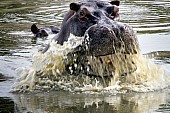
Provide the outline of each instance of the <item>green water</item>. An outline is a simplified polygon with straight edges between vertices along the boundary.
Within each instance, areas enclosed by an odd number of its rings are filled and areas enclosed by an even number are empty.
[[[120,94],[116,95],[108,94],[77,94],[59,91],[57,92],[45,92],[33,94],[15,94],[9,93],[11,87],[17,77],[15,70],[21,67],[30,67],[32,60],[32,54],[37,53],[39,46],[43,45],[46,39],[39,39],[35,40],[32,35],[30,30],[30,26],[34,23],[36,23],[40,26],[49,25],[55,25],[59,26],[63,18],[64,14],[68,9],[69,4],[71,0],[27,0],[1,0],[0,7],[0,113],[14,113],[12,112],[19,113],[81,113],[79,112],[86,113],[170,113],[170,92],[169,88],[158,91],[146,93],[137,93],[131,92],[124,94]],[[168,0],[123,0],[120,6],[120,21],[125,22],[129,24],[136,30],[140,45],[142,53],[154,58],[153,61],[161,65],[168,71],[170,76],[170,43],[170,1]]]

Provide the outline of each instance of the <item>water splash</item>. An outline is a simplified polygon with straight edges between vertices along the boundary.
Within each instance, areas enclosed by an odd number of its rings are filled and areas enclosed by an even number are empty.
[[[14,85],[12,89],[13,92],[19,92],[36,91],[47,90],[45,91],[54,90],[63,90],[77,92],[92,92],[90,93],[99,92],[116,94],[119,93],[126,93],[127,91],[144,92],[153,91],[165,88],[169,86],[170,82],[169,76],[163,68],[157,64],[155,64],[150,60],[146,58],[140,54],[122,54],[118,53],[116,54],[97,57],[87,56],[86,60],[88,60],[86,69],[74,62],[77,62],[77,56],[73,53],[71,61],[69,58],[68,53],[72,53],[76,47],[82,44],[83,38],[81,37],[76,37],[72,35],[67,42],[65,42],[63,46],[56,44],[56,42],[51,41],[49,50],[44,54],[40,53],[33,55],[33,63],[31,68],[27,69],[23,68],[17,69],[17,73],[19,77]],[[74,73],[75,69],[78,69],[78,73]],[[73,66],[69,66],[67,69],[68,64],[70,64]],[[88,73],[81,73],[85,71]]]

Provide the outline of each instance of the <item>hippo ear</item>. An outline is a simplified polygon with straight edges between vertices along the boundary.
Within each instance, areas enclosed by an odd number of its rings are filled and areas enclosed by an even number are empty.
[[[33,34],[37,34],[39,31],[39,30],[35,24],[34,23],[31,27],[31,30]]]
[[[76,12],[80,9],[80,5],[76,3],[71,3],[70,5],[70,9],[76,11]]]
[[[113,5],[119,6],[120,5],[120,1],[116,0],[109,2]]]

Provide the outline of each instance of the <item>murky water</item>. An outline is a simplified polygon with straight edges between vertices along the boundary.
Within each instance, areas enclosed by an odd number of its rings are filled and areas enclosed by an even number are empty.
[[[166,113],[170,112],[170,94],[169,88],[158,91],[146,93],[137,93],[131,92],[124,94],[120,94],[116,95],[112,94],[81,94],[77,94],[59,91],[60,92],[47,92],[32,94],[15,94],[9,93],[11,87],[17,77],[15,70],[21,67],[30,67],[32,63],[32,55],[37,52],[40,47],[46,43],[47,39],[37,39],[36,41],[30,31],[30,27],[32,23],[36,23],[40,26],[49,25],[57,25],[59,26],[63,18],[64,13],[68,10],[68,6],[71,1],[67,0],[61,1],[63,0],[28,0],[30,1],[22,0],[1,0],[0,9],[0,79],[0,112],[6,113],[11,112],[21,113],[23,112],[42,113],[40,112],[49,113],[69,113],[89,112],[92,113],[157,113],[163,112]],[[136,30],[140,45],[142,53],[152,58],[153,62],[157,63],[164,67],[166,71],[170,74],[170,44],[169,46],[170,38],[170,0],[147,0],[143,1],[137,0],[131,0],[129,1],[121,1],[120,12],[120,21],[125,22],[131,25]]]

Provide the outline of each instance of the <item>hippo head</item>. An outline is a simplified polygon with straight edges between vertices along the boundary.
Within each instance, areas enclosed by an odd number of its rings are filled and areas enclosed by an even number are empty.
[[[89,55],[99,56],[104,55],[113,54],[119,52],[127,54],[131,53],[136,54],[138,50],[135,48],[138,48],[138,43],[136,38],[133,32],[132,28],[127,25],[120,22],[115,21],[114,18],[118,16],[119,10],[118,5],[119,7],[119,1],[116,0],[109,2],[97,0],[84,0],[84,1],[77,3],[71,3],[70,5],[70,9],[65,16],[61,26],[61,29],[59,33],[54,39],[57,43],[62,45],[64,42],[68,40],[70,33],[74,34],[76,36],[84,36],[85,39],[84,44],[86,45]]]
[[[99,23],[100,21],[104,20],[108,21],[109,20],[113,21],[114,18],[118,16],[119,8],[118,9],[119,3],[120,2],[116,0],[109,2],[97,0],[85,0],[78,3],[71,3],[70,5],[70,9],[66,14],[63,20],[61,27],[61,29],[58,35],[54,37],[54,40],[58,42],[57,43],[62,45],[64,41],[67,41],[71,32],[73,34],[76,36],[84,36],[85,33],[87,29],[92,26]]]
[[[34,23],[31,27],[31,29],[32,33],[36,36],[34,37],[44,37],[48,36],[48,32],[47,31],[49,30],[43,29],[39,29]]]
[[[116,73],[118,73],[123,76],[136,70],[136,65],[134,64],[133,57],[130,57],[139,52],[139,46],[137,38],[132,28],[128,25],[114,20],[115,17],[118,16],[118,12],[119,10],[117,6],[119,3],[118,1],[106,2],[101,1],[97,0],[88,0],[78,3],[70,3],[70,7],[72,14],[66,17],[65,20],[70,24],[66,24],[70,31],[72,33],[77,36],[83,36],[83,40],[82,45],[77,47],[71,52],[67,55],[66,64],[66,70],[71,73],[78,74],[81,72],[85,73],[87,75],[94,76],[98,75],[104,77],[110,77]],[[67,31],[66,29],[63,31]]]
[[[71,3],[70,6],[70,10],[73,11],[72,16],[66,21],[69,23],[70,29],[69,29],[71,33],[77,36],[84,36],[85,38],[84,43],[87,48],[85,49],[87,50],[89,55],[96,56],[100,56],[118,53],[131,54],[136,54],[138,51],[138,42],[136,37],[131,27],[130,27],[126,24],[124,24],[120,22],[114,21],[114,18],[118,16],[119,8],[118,9],[119,3],[119,1],[114,1],[108,2],[96,0],[85,0],[85,1],[78,3]]]
[[[48,34],[57,34],[58,33],[60,29],[58,27],[54,26],[47,26],[40,28],[37,27],[36,24],[34,24],[31,26],[31,30],[35,37],[46,37],[50,35]]]
[[[70,9],[75,12],[71,19],[70,26],[70,32],[77,36],[84,36],[85,31],[90,27],[93,25],[97,24],[101,19],[106,18],[113,19],[118,16],[119,8],[118,9],[119,1],[115,1],[107,2],[96,0],[88,0],[83,2],[77,3],[71,3],[70,5]]]

